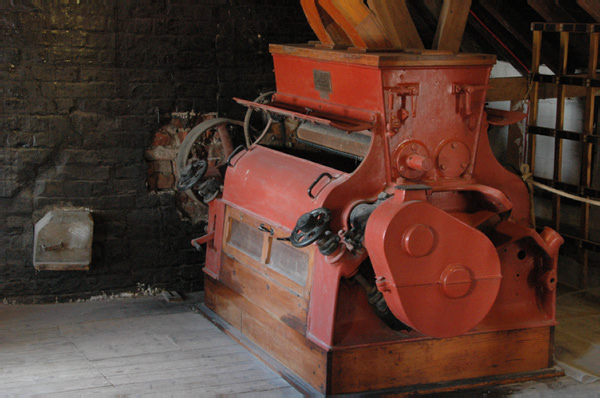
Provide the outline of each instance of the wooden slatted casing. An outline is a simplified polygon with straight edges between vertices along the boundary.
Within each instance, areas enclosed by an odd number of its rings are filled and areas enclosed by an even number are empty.
[[[553,361],[550,342],[552,339],[553,327],[538,328],[465,335],[447,339],[424,339],[337,350],[330,353],[331,361],[329,370],[331,382],[328,392],[332,394],[341,394],[361,391],[364,385],[370,385],[373,390],[389,389],[395,386],[428,385],[462,379],[462,385],[468,385],[468,380],[502,374],[528,372],[551,367]],[[511,351],[503,348],[507,346],[512,346]]]
[[[306,339],[307,312],[312,282],[313,247],[298,249],[293,247],[288,243],[276,239],[289,236],[289,232],[266,225],[253,216],[232,207],[227,207],[226,211],[219,281],[206,277],[206,305],[255,344],[317,389],[324,391],[326,379],[326,352]],[[301,258],[306,260],[306,269],[285,275],[272,266],[273,247],[278,244],[287,246]],[[258,230],[261,225],[265,228],[273,228],[273,235]],[[240,243],[236,234],[240,234],[245,241],[245,247]],[[257,237],[260,241],[256,252],[257,241]],[[302,273],[306,274],[302,282]]]

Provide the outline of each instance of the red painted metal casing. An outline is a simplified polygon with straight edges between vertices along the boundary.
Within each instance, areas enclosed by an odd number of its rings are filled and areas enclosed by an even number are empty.
[[[410,336],[451,337],[459,334],[553,325],[555,321],[556,262],[562,238],[549,228],[539,235],[529,224],[529,194],[520,177],[505,170],[495,159],[489,147],[484,105],[490,70],[495,61],[494,56],[471,54],[413,53],[356,53],[303,46],[272,46],[277,87],[272,104],[261,107],[269,111],[346,131],[369,131],[371,138],[367,154],[354,171],[345,172],[262,146],[254,146],[234,157],[227,171],[222,198],[211,202],[209,232],[215,232],[205,271],[218,280],[225,208],[232,207],[282,231],[291,232],[300,215],[322,206],[332,210],[331,231],[350,231],[350,214],[357,205],[380,203],[368,218],[361,247],[350,250],[343,246],[328,257],[315,252],[312,270],[306,337],[327,350],[338,345],[363,344],[389,339],[392,334],[372,312],[363,293],[341,283],[370,261],[375,275],[373,283],[382,292],[391,311],[402,322],[414,329]],[[307,194],[308,187],[323,173],[330,174],[316,185],[314,199]],[[380,200],[383,192],[389,198]]]

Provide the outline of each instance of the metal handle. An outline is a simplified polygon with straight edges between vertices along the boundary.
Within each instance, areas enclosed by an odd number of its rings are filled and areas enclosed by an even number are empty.
[[[243,145],[239,145],[241,146],[236,147],[233,151],[227,158],[226,162],[227,166],[232,166],[231,161],[235,155],[236,155],[244,149],[245,149],[245,146]]]
[[[333,176],[330,174],[326,172],[318,176],[314,182],[312,183],[308,189],[308,196],[313,199],[314,199],[317,197],[312,194],[312,190],[322,178],[326,176],[331,180],[333,179]]]
[[[274,235],[274,231],[272,227],[268,228],[263,224],[260,224],[260,226],[258,228],[260,231],[269,233],[270,235]]]

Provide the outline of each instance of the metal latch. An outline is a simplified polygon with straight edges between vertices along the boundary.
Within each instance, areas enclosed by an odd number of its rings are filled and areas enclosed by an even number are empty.
[[[266,224],[259,224],[261,225],[257,228],[261,231],[264,232],[269,233],[270,236],[274,235],[274,230],[272,227],[268,227],[264,225]]]
[[[419,94],[419,83],[401,83],[393,87],[386,87],[385,90],[388,96],[388,101],[389,121],[388,130],[399,128],[409,116],[416,117],[417,105],[417,97]],[[407,97],[410,97],[411,103],[411,114],[407,110]],[[400,99],[399,104],[397,104],[396,97]]]

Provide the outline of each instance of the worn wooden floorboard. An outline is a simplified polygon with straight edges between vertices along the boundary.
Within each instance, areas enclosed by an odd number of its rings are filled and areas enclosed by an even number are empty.
[[[231,355],[210,358],[196,359],[190,359],[182,361],[173,361],[165,362],[158,360],[152,363],[138,364],[128,366],[99,369],[101,373],[115,384],[122,384],[131,383],[137,381],[131,381],[123,382],[122,379],[144,381],[141,379],[149,379],[162,380],[162,378],[171,378],[167,375],[178,375],[184,372],[190,372],[190,368],[199,371],[203,371],[197,374],[213,374],[215,370],[226,373],[237,366],[245,366],[252,363],[256,368],[256,363],[244,353],[239,353]]]
[[[303,397],[302,394],[292,387],[282,388],[277,387],[277,388],[269,390],[257,391],[238,393],[236,395],[237,398],[289,398],[296,398]]]
[[[294,388],[203,317],[190,310],[190,303],[167,303],[155,298],[137,298],[124,300],[64,304],[21,306],[0,305],[0,396],[19,395],[50,397],[113,396],[140,395],[151,397],[228,396],[277,398],[302,396]],[[558,313],[561,324],[557,329],[557,355],[578,359],[588,366],[597,366],[600,354],[590,349],[590,344],[599,342],[600,306],[575,296],[559,297]],[[596,396],[600,390],[600,382],[585,385],[567,377],[504,386],[486,387],[483,392],[501,395],[524,396]]]
[[[235,362],[225,361],[217,363],[208,363],[197,366],[193,366],[189,364],[185,367],[173,369],[147,370],[141,372],[110,376],[105,374],[105,377],[115,386],[130,384],[136,384],[188,378],[193,378],[197,381],[201,379],[207,379],[207,380],[227,374],[253,370],[257,369],[256,364],[253,360],[247,358],[242,362]]]
[[[54,397],[86,396],[90,395],[107,396],[143,395],[148,396],[218,396],[242,393],[268,397],[291,396],[297,391],[275,373],[203,317],[191,311],[190,306],[196,302],[167,303],[155,298],[138,298],[125,300],[62,304],[21,306],[0,305],[0,396],[19,395]]]
[[[0,359],[0,373],[15,367],[25,367],[42,364],[49,366],[58,363],[86,358],[84,354],[71,344],[63,343],[57,345],[54,349],[50,348],[42,350],[37,350],[25,351],[22,355],[12,354]]]
[[[117,385],[118,390],[125,394],[148,393],[158,392],[165,393],[180,391],[187,391],[196,393],[209,392],[213,391],[225,394],[235,392],[242,392],[253,391],[250,385],[260,386],[261,390],[277,387],[287,387],[290,385],[273,373],[269,374],[262,369],[250,369],[248,370],[237,370],[231,373],[213,374],[207,375],[201,374],[192,376],[162,380],[156,380],[148,382]]]
[[[3,391],[7,391],[13,388],[22,388],[27,389],[33,386],[38,386],[41,384],[60,383],[64,382],[69,383],[75,380],[97,379],[101,378],[106,379],[99,371],[93,368],[93,366],[88,366],[85,368],[75,369],[71,369],[67,372],[61,371],[53,372],[49,372],[42,374],[35,374],[33,373],[16,375],[9,379],[2,380],[2,385]],[[110,383],[102,383],[106,385]]]
[[[41,342],[33,340],[28,344],[24,343],[13,345],[9,343],[0,345],[4,348],[0,352],[0,362],[9,361],[13,359],[24,359],[24,357],[40,357],[46,354],[67,353],[76,352],[77,348],[69,340],[63,336],[63,337]]]
[[[95,374],[82,378],[75,374],[71,377],[66,377],[59,380],[51,381],[42,379],[38,382],[34,384],[27,384],[8,387],[0,386],[1,393],[6,396],[17,395],[21,395],[40,394],[50,392],[54,393],[93,388],[106,386],[110,386],[110,383],[98,372]]]
[[[158,362],[165,363],[168,367],[171,363],[189,360],[202,360],[202,358],[228,356],[247,352],[244,348],[236,344],[230,346],[222,347],[214,347],[197,350],[176,351],[157,354],[147,354],[131,356],[126,356],[118,358],[113,358],[91,361],[95,367],[100,369],[113,368],[116,373],[120,369],[124,371],[130,366],[140,366],[140,364],[150,364]]]
[[[18,345],[25,346],[30,345],[32,341],[42,343],[45,341],[64,337],[57,326],[52,326],[54,327],[29,329],[25,330],[22,329],[18,330],[14,330],[0,327],[0,346],[7,345],[14,349],[20,346]],[[3,323],[0,319],[0,325]],[[2,314],[0,310],[0,316]]]
[[[32,330],[79,323],[115,319],[125,319],[147,315],[154,315],[181,313],[188,313],[190,302],[180,303],[168,303],[153,297],[141,297],[132,299],[90,301],[83,303],[46,304],[38,305],[0,305],[0,331]]]
[[[557,316],[559,321],[556,331],[556,359],[572,368],[565,371],[575,373],[581,380],[594,378],[600,378],[600,302],[594,302],[586,297],[587,292],[573,292],[559,296],[557,300],[558,306]],[[600,382],[598,382],[598,390],[600,390]]]
[[[27,365],[15,366],[8,366],[2,365],[2,369],[0,369],[0,384],[5,380],[10,380],[17,376],[25,374],[28,375],[43,375],[48,373],[61,372],[69,372],[73,370],[91,368],[94,366],[87,359],[83,358],[80,359],[64,360],[51,363],[36,363]]]
[[[119,397],[119,398],[124,396],[117,388],[111,385],[106,386],[81,389],[75,390],[50,393],[33,394],[29,394],[30,397],[57,398],[77,398],[93,396],[104,397]]]

